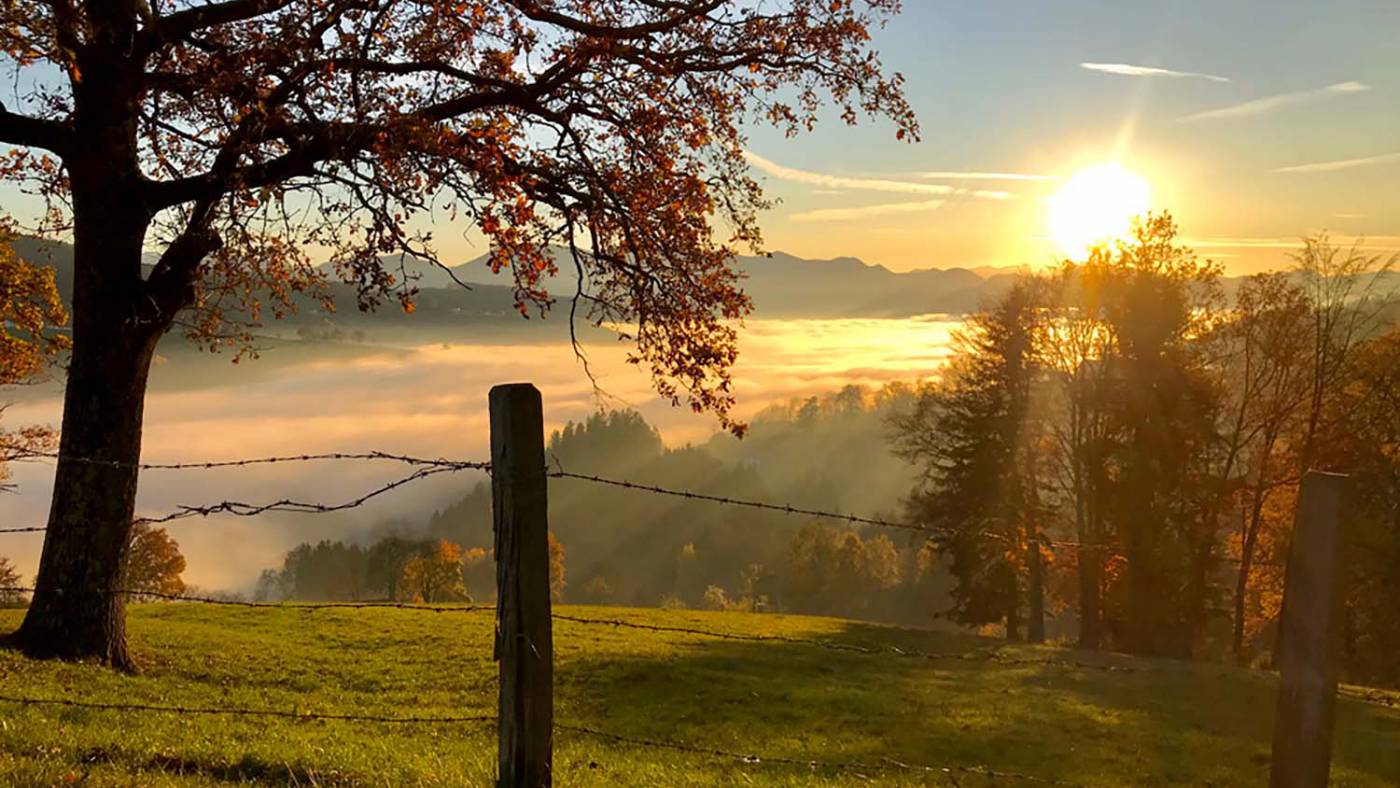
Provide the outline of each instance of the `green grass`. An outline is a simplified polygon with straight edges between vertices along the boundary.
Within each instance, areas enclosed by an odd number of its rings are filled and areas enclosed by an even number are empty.
[[[1087,785],[1259,785],[1266,781],[1274,692],[1271,676],[1221,666],[1127,659],[817,618],[569,607],[571,615],[620,618],[652,624],[894,645],[942,653],[993,649],[1014,658],[1058,658],[1057,663],[1017,664],[835,652],[803,644],[745,642],[556,621],[556,721],[632,736],[763,755],[889,765],[886,759],[940,766],[984,767]],[[152,603],[131,609],[129,636],[143,672],[133,677],[90,665],[34,661],[0,650],[0,695],[185,706],[226,706],[360,714],[450,716],[493,713],[496,699],[490,613],[441,613],[395,610],[260,610]],[[494,772],[495,744],[491,729],[455,724],[385,724],[208,716],[0,704],[0,785],[201,786],[239,784],[348,785],[489,785]],[[942,776],[891,769],[832,771],[636,747],[560,730],[555,738],[556,785],[937,785]],[[1338,704],[1333,785],[1360,786],[1400,785],[1400,711],[1344,698]],[[1022,785],[1022,780],[963,775],[962,785]],[[18,625],[18,611],[0,611],[0,633]],[[1068,664],[1070,660],[1133,669],[1105,671]]]

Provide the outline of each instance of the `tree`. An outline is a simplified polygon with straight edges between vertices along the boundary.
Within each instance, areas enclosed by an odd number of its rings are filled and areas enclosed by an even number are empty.
[[[437,603],[469,600],[462,576],[462,551],[460,547],[446,540],[438,540],[407,562],[404,567],[400,585],[407,597],[417,602]]]
[[[1395,603],[1395,590],[1400,582],[1400,327],[1393,327],[1384,335],[1359,344],[1353,356],[1348,382],[1333,401],[1325,417],[1339,428],[1337,444],[1329,442],[1328,451],[1318,459],[1351,475],[1348,545],[1349,578],[1344,631],[1344,661],[1350,681],[1395,685],[1400,682],[1400,663],[1394,656],[1400,652],[1400,612]]]
[[[380,540],[370,547],[367,556],[366,582],[369,587],[385,594],[390,601],[402,601],[404,597],[401,583],[406,565],[425,548],[424,543],[391,536]]]
[[[926,390],[914,412],[896,422],[896,452],[920,467],[920,482],[908,501],[912,516],[935,531],[939,548],[951,558],[951,570],[957,580],[951,617],[964,624],[1004,623],[1008,638],[1018,638],[1025,605],[1023,576],[1038,541],[1043,514],[1037,491],[1039,484],[1037,422],[1031,418],[1031,390],[1038,371],[1034,351],[1037,322],[1041,319],[1043,297],[1036,281],[1023,279],[991,307],[972,316],[957,340],[958,353],[943,380]]]
[[[0,607],[15,607],[21,605],[24,601],[25,592],[22,588],[22,577],[9,558],[0,556]]]
[[[1203,632],[1211,591],[1209,580],[1217,555],[1216,489],[1211,483],[1207,457],[1214,444],[1219,392],[1209,375],[1203,350],[1196,338],[1206,333],[1217,316],[1220,266],[1198,260],[1192,251],[1177,243],[1177,230],[1170,214],[1150,215],[1136,222],[1131,237],[1095,254],[1106,255],[1110,280],[1105,290],[1104,313],[1114,336],[1111,377],[1118,442],[1112,450],[1113,480],[1109,502],[1110,516],[1127,561],[1124,615],[1127,648],[1135,653],[1188,655]]]
[[[253,600],[257,602],[279,602],[288,598],[291,594],[292,589],[288,587],[287,579],[284,573],[275,569],[264,569],[260,574],[254,588]]]
[[[368,553],[359,544],[322,540],[314,545],[307,543],[300,544],[286,554],[281,572],[281,582],[290,598],[304,600],[360,600],[369,588]]]
[[[1048,431],[1051,440],[1050,475],[1073,514],[1073,529],[1079,549],[1070,559],[1076,569],[1079,624],[1078,646],[1088,649],[1100,649],[1103,637],[1104,566],[1109,557],[1107,550],[1106,499],[1109,487],[1108,460],[1117,427],[1110,417],[1110,360],[1114,351],[1114,335],[1104,313],[1104,288],[1111,274],[1104,255],[1094,254],[1082,266],[1066,261],[1050,280],[1051,314],[1036,324],[1036,355],[1049,382]]]
[[[6,224],[0,222],[0,387],[30,382],[41,375],[49,362],[69,346],[67,336],[52,330],[68,321],[56,286],[53,269],[36,267],[18,256],[12,248],[13,230]],[[8,488],[5,483],[9,478],[8,463],[36,452],[50,451],[57,442],[52,430],[37,426],[27,426],[15,431],[0,430],[0,492]],[[0,403],[0,416],[5,411],[5,405]]]
[[[863,540],[859,534],[820,523],[811,523],[802,527],[789,543],[784,577],[784,603],[796,611],[833,615],[857,615],[868,611],[876,594],[894,588],[901,580],[900,559],[893,543],[884,534]],[[759,563],[749,568],[742,577],[746,599],[757,600],[755,585],[750,578],[761,578],[766,574]]]
[[[132,529],[132,542],[129,552],[123,589],[128,591],[145,592],[174,596],[182,594],[186,588],[181,576],[186,567],[186,562],[177,544],[163,528],[155,528],[143,523],[138,523]]]
[[[1290,446],[1290,437],[1301,432],[1311,388],[1310,361],[1312,356],[1313,308],[1307,293],[1280,274],[1261,274],[1247,278],[1237,291],[1234,310],[1218,333],[1227,345],[1221,367],[1225,400],[1221,430],[1223,456],[1217,474],[1233,498],[1239,515],[1238,540],[1239,570],[1236,577],[1231,651],[1238,662],[1247,663],[1247,599],[1271,497],[1301,477],[1297,462],[1298,446]]]
[[[605,604],[612,599],[612,590],[605,577],[600,575],[594,577],[582,586],[584,601],[590,604]]]
[[[493,555],[484,548],[476,547],[462,550],[461,573],[468,598],[494,598],[496,590],[496,579]],[[473,597],[472,591],[479,588],[484,592]]]
[[[793,134],[813,126],[828,95],[849,123],[862,114],[889,116],[901,138],[918,136],[897,75],[886,78],[868,44],[869,29],[898,10],[898,0],[745,2],[741,0],[504,0],[496,3],[363,0],[114,0],[107,2],[16,0],[0,8],[4,55],[31,92],[12,108],[0,106],[0,142],[13,147],[0,172],[49,199],[35,232],[73,239],[76,308],[54,500],[35,598],[17,637],[27,652],[129,664],[121,602],[103,594],[118,579],[130,540],[145,388],[157,340],[176,325],[203,342],[235,342],[266,312],[276,318],[298,293],[325,295],[304,248],[329,248],[340,276],[358,286],[360,307],[394,300],[411,310],[413,285],[394,276],[381,254],[438,258],[420,218],[434,208],[470,223],[489,241],[492,268],[512,271],[520,311],[549,303],[544,281],[554,268],[548,244],[566,244],[590,289],[572,302],[591,320],[632,324],[633,360],[649,369],[662,396],[712,412],[734,430],[729,369],[736,357],[734,320],[750,310],[732,263],[732,247],[760,245],[755,215],[766,203],[747,169],[741,123],[758,119]],[[159,249],[155,266],[143,276],[143,253]]]
[[[1311,468],[1316,455],[1327,448],[1318,444],[1337,434],[1324,420],[1349,371],[1354,348],[1376,330],[1387,300],[1379,289],[1382,278],[1400,262],[1400,254],[1387,258],[1363,255],[1359,242],[1348,249],[1337,248],[1324,233],[1305,239],[1303,249],[1293,257],[1312,306],[1312,352],[1306,422],[1300,450],[1302,468]]]
[[[548,536],[549,581],[550,587],[551,601],[556,603],[562,600],[562,594],[567,585],[566,577],[565,554],[563,545],[555,537],[551,531]]]

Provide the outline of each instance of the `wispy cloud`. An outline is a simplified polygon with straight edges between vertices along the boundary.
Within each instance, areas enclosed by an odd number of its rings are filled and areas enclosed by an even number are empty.
[[[868,191],[944,197],[968,197],[981,199],[1002,200],[1012,199],[1012,194],[1006,191],[962,188],[944,184],[934,184],[884,178],[843,176],[798,169],[781,165],[750,151],[744,151],[745,158],[756,168],[778,179],[815,186],[814,192],[821,194],[845,191]],[[979,175],[993,175],[988,172]]]
[[[1303,240],[1299,237],[1207,237],[1184,239],[1183,243],[1188,246],[1203,249],[1297,249],[1303,247]],[[1355,245],[1364,250],[1375,251],[1400,251],[1400,235],[1363,235],[1329,234],[1329,240],[1336,244],[1346,246]]]
[[[1145,77],[1184,78],[1201,79],[1225,83],[1232,82],[1226,77],[1205,73],[1119,63],[1098,63],[1084,62],[1079,65],[1085,69],[1122,76]]]
[[[846,221],[877,216],[929,212],[937,209],[944,204],[945,200],[935,199],[923,201],[887,204],[880,204],[850,208],[820,209],[793,214],[790,220],[800,223],[813,223]]]
[[[745,158],[756,168],[778,179],[807,184],[827,189],[844,189],[926,195],[950,195],[957,191],[954,187],[940,184],[931,184],[885,179],[840,176],[797,169],[778,164],[750,151],[744,151]]]
[[[1185,116],[1180,119],[1186,122],[1256,116],[1287,106],[1312,102],[1341,95],[1352,94],[1371,90],[1368,85],[1353,80],[1315,89],[1278,94],[1253,100],[1238,104]]]
[[[1295,165],[1278,168],[1272,171],[1279,173],[1302,173],[1329,172],[1373,165],[1389,164],[1400,162],[1400,152],[1357,158]]]
[[[1058,180],[1061,176],[1042,174],[991,172],[943,171],[926,171],[911,173],[914,177],[932,180],[994,180],[1017,181],[1037,181]]]

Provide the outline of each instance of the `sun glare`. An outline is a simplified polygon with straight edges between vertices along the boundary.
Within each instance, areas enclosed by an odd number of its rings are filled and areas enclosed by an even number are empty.
[[[1115,163],[1107,163],[1083,170],[1071,177],[1050,200],[1050,230],[1062,253],[1073,259],[1083,259],[1094,245],[1122,237],[1130,230],[1132,219],[1147,212],[1149,208],[1150,188],[1145,179]]]

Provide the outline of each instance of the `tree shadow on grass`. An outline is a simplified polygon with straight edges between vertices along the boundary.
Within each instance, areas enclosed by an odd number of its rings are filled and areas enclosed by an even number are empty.
[[[366,782],[365,777],[340,773],[329,773],[299,764],[269,761],[247,753],[236,761],[225,761],[166,754],[140,756],[104,748],[94,748],[77,754],[77,761],[88,766],[111,763],[123,765],[145,774],[162,774],[182,776],[199,776],[236,784],[315,785],[360,785]]]
[[[897,772],[892,761],[943,768],[982,768],[1086,785],[1252,785],[1266,782],[1273,711],[1273,686],[1269,677],[1218,665],[1127,658],[1054,648],[1019,646],[968,636],[895,629],[849,622],[828,639],[948,654],[947,658],[840,652],[797,643],[728,641],[680,635],[667,638],[669,649],[590,648],[590,628],[556,628],[556,718],[622,735],[755,755],[833,762],[862,762]],[[1337,774],[1374,777],[1375,784],[1400,784],[1400,765],[1380,742],[1394,735],[1400,714],[1341,700],[1338,717]],[[993,650],[1011,659],[1007,663],[984,658]],[[651,632],[617,638],[660,637]]]

